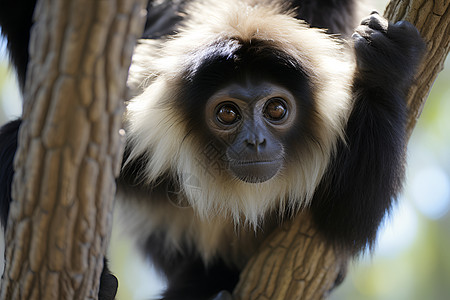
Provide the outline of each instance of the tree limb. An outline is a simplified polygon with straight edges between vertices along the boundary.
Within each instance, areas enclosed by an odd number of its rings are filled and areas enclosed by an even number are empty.
[[[258,253],[252,257],[241,275],[239,283],[234,292],[235,299],[249,300],[306,299],[310,300],[321,299],[329,293],[344,277],[349,256],[329,246],[322,238],[315,228],[312,221],[307,213],[301,213],[293,221],[287,222],[268,237]]]

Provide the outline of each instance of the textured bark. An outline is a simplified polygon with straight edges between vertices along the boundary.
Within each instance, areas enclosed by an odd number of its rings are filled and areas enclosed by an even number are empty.
[[[235,297],[242,300],[253,299],[263,300],[268,299],[274,300],[315,299],[325,298],[336,283],[342,279],[349,257],[344,253],[329,247],[315,229],[313,223],[306,213],[301,213],[293,221],[274,232],[262,246],[259,252],[250,260],[241,276],[240,281],[234,292]],[[449,51],[450,31],[450,11],[449,6],[450,0],[399,0],[390,2],[386,10],[385,17],[394,22],[404,19],[412,23],[418,28],[427,44],[427,52],[418,72],[417,78],[408,95],[407,102],[410,109],[409,118],[408,133],[411,134],[433,83],[438,74],[442,70],[445,59]]]
[[[123,139],[120,133],[126,78],[135,41],[142,31],[144,0],[40,0],[37,4],[29,51],[30,55],[25,91],[23,121],[19,136],[19,147],[15,161],[16,173],[13,184],[13,195],[6,236],[6,266],[1,288],[0,298],[5,300],[22,299],[50,300],[59,299],[97,299],[99,280],[111,228],[113,199],[115,191],[115,178],[120,168]]]
[[[419,69],[416,76],[417,80],[410,90],[407,100],[410,111],[410,117],[408,127],[409,134],[411,134],[425,104],[427,97],[432,86],[439,73],[443,68],[444,62],[450,49],[450,0],[415,0],[413,1],[391,1],[387,7],[385,13],[385,17],[394,22],[401,20],[406,20],[415,25],[419,30],[427,45],[427,52]]]
[[[252,258],[241,275],[239,283],[235,290],[234,295],[238,300],[247,300],[306,299],[310,300],[321,299],[325,296],[344,278],[348,259],[347,255],[329,246],[317,232],[308,214],[303,212],[291,222],[288,222],[269,236],[261,248],[258,254]]]

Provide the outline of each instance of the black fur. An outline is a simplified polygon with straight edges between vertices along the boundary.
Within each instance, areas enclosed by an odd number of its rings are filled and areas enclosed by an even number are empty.
[[[5,230],[6,228],[7,220],[11,198],[11,189],[13,174],[14,176],[13,163],[14,157],[17,146],[18,131],[21,123],[21,119],[12,121],[0,128],[0,161],[2,166],[0,169],[0,218],[1,224]]]
[[[405,132],[407,108],[404,98],[410,85],[424,49],[423,43],[416,29],[406,21],[387,25],[377,14],[373,14],[364,20],[353,36],[357,61],[357,72],[354,79],[353,90],[355,102],[346,130],[347,142],[338,144],[338,150],[312,200],[311,210],[318,227],[333,244],[341,246],[355,254],[373,247],[379,225],[391,207],[402,186],[404,171],[406,140]],[[307,86],[308,76],[301,67],[291,63],[289,57],[274,49],[268,49],[264,57],[255,55],[252,51],[257,45],[234,49],[228,46],[214,49],[205,57],[197,56],[198,62],[193,69],[187,70],[185,91],[188,101],[205,99],[218,87],[215,82],[207,82],[213,73],[224,84],[231,73],[236,76],[234,63],[231,70],[221,59],[221,55],[234,55],[248,64],[244,69],[252,69],[252,63],[259,66],[254,74],[272,74],[272,79],[287,87],[304,100],[304,114],[314,110],[314,103],[308,103],[312,93]],[[169,256],[158,246],[164,242],[163,233],[156,232],[143,241],[145,249],[169,280],[169,287],[163,299],[210,299],[221,290],[232,291],[238,280],[240,270],[227,264],[219,256],[205,266],[200,255],[187,243]],[[0,0],[0,23],[3,35],[7,38],[11,59],[17,70],[21,87],[24,86],[28,56],[27,48],[35,1],[14,1]],[[328,29],[330,33],[349,34],[354,15],[354,0],[292,0],[286,2],[295,5],[298,18],[304,19],[314,26]],[[17,132],[20,125],[20,119],[3,126],[0,131],[0,214],[2,226],[6,226],[13,173],[13,159],[17,143]],[[149,11],[144,38],[159,38],[175,32],[178,24],[183,18],[186,0],[171,0],[160,4],[149,1]],[[160,185],[149,190],[139,179],[142,163],[137,159],[125,167],[119,180],[119,189],[140,194],[167,194],[176,184],[176,180],[168,176],[161,179]],[[117,280],[110,274],[105,261],[105,267],[101,280],[100,299],[113,299],[117,288]],[[215,299],[229,299],[228,293],[222,293]],[[296,130],[313,135],[307,127]],[[265,68],[264,73],[259,69],[262,61]],[[200,124],[191,124],[192,128],[201,128]],[[197,111],[186,111],[187,114],[196,115]],[[297,82],[303,82],[297,90],[293,86],[299,86]],[[289,137],[289,142],[295,142],[295,138]]]
[[[198,252],[188,245],[180,245],[181,251],[174,255],[169,255],[156,245],[161,245],[164,241],[163,233],[159,234],[155,233],[147,239],[145,247],[155,264],[155,267],[163,271],[169,283],[168,289],[164,293],[164,299],[168,300],[175,299],[191,300],[206,299],[212,296],[214,292],[224,290],[232,292],[239,279],[240,270],[236,268],[231,267],[219,258],[216,259],[206,266]]]
[[[175,0],[165,1],[161,3],[153,3],[156,1],[149,0],[147,7],[147,15],[144,33],[142,38],[149,39],[156,39],[168,35],[175,33],[176,26],[179,22],[183,20],[181,14],[184,10],[184,6],[189,1],[181,0]]]
[[[216,139],[205,130],[205,120],[198,115],[198,105],[203,107],[214,92],[230,83],[244,83],[249,77],[254,82],[268,81],[287,88],[296,98],[302,100],[297,102],[301,121],[282,137],[283,142],[288,150],[299,147],[304,140],[297,138],[303,136],[313,136],[314,126],[306,126],[311,125],[313,112],[315,111],[315,105],[312,94],[313,92],[309,86],[309,76],[297,62],[287,54],[271,45],[256,41],[241,44],[234,41],[229,41],[219,46],[216,44],[206,49],[201,56],[194,57],[193,67],[186,76],[187,79],[182,94],[185,95],[183,109],[183,113],[190,122],[188,130],[194,130],[195,134],[203,137],[205,145]],[[221,141],[216,141],[218,146]]]
[[[30,29],[32,25],[32,17],[34,9],[37,0],[22,0],[18,1],[0,0],[0,26],[2,35],[6,37],[8,42],[8,48],[11,60],[16,69],[21,88],[23,88],[26,76],[26,72],[28,60],[28,47],[30,35]]]
[[[296,17],[309,23],[313,27],[326,29],[330,33],[343,35],[347,36],[353,33],[357,8],[355,4],[356,0],[286,0],[285,2],[291,7],[295,8]],[[185,11],[186,4],[193,0],[166,0],[161,3],[153,1],[149,1],[147,9],[148,9],[147,20],[144,33],[142,38],[159,38],[165,35],[175,33],[177,25],[183,18]]]
[[[104,264],[101,275],[100,280],[100,287],[98,297],[99,300],[114,300],[117,292],[118,286],[118,282],[117,278],[113,275],[109,269],[108,264],[108,262],[106,258],[104,258]]]
[[[293,7],[296,7],[297,18],[307,21],[313,27],[315,27],[327,29],[327,32],[335,34],[340,34],[346,36],[352,34],[354,28],[353,24],[355,23],[356,6],[356,0],[323,0],[319,1],[313,0],[292,0]]]
[[[412,81],[414,74],[424,50],[424,44],[416,28],[407,22],[391,23],[385,32],[379,25],[383,20],[375,13],[361,23],[365,25],[359,28],[354,35],[358,69],[353,88],[353,93],[356,101],[346,129],[347,145],[340,143],[338,151],[313,199],[311,208],[318,227],[331,239],[342,245],[352,246],[351,250],[355,253],[366,247],[373,248],[379,225],[391,207],[402,187],[404,172],[406,144],[406,122],[407,110],[405,96]]]

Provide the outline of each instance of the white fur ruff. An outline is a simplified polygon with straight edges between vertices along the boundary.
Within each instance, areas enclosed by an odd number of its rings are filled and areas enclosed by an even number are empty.
[[[308,204],[327,167],[338,140],[344,138],[344,130],[352,105],[351,88],[354,65],[352,53],[344,49],[343,44],[320,30],[311,28],[287,14],[282,6],[277,4],[251,5],[252,1],[213,1],[191,7],[189,12],[192,17],[174,38],[164,43],[144,41],[137,48],[131,72],[129,85],[137,96],[130,101],[127,109],[126,128],[132,151],[126,164],[144,154],[148,159],[142,181],[151,184],[167,173],[176,175],[181,187],[180,201],[187,201],[193,210],[193,217],[203,220],[211,220],[218,216],[231,220],[236,224],[249,224],[256,229],[267,213],[276,209],[282,214],[287,211],[293,213]],[[289,157],[281,172],[266,182],[254,184],[237,180],[223,170],[215,168],[214,162],[205,161],[204,154],[208,145],[200,144],[194,135],[189,133],[185,120],[173,104],[181,101],[183,95],[179,95],[182,74],[188,67],[192,56],[206,46],[227,38],[236,38],[241,41],[261,40],[271,42],[297,60],[309,74],[314,93],[317,110],[315,140],[306,140],[307,146],[297,152],[295,157]],[[196,16],[203,13],[202,5],[208,5],[208,18]]]

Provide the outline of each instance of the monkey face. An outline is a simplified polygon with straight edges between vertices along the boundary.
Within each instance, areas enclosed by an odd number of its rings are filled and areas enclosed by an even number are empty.
[[[310,202],[333,156],[338,141],[345,139],[344,130],[351,108],[352,92],[351,88],[354,64],[351,51],[343,51],[343,45],[337,40],[279,12],[280,7],[272,7],[268,10],[258,6],[251,10],[242,10],[238,7],[223,10],[227,18],[213,18],[213,24],[203,24],[209,19],[199,15],[198,22],[189,22],[169,40],[142,43],[136,51],[144,59],[138,68],[148,74],[141,92],[127,104],[126,127],[128,139],[125,167],[146,190],[165,180],[170,180],[179,186],[179,195],[202,217],[229,214],[236,223],[244,219],[255,226],[268,210],[275,207],[299,208]],[[141,77],[132,77],[137,83]]]
[[[260,183],[268,180],[278,174],[285,164],[284,158],[285,154],[284,136],[292,127],[297,117],[296,110],[296,102],[293,95],[286,89],[277,85],[267,82],[252,83],[248,82],[244,84],[231,84],[219,90],[208,100],[205,110],[207,125],[214,136],[220,140],[224,146],[224,154],[223,159],[227,169],[234,177],[245,182],[254,183]]]

